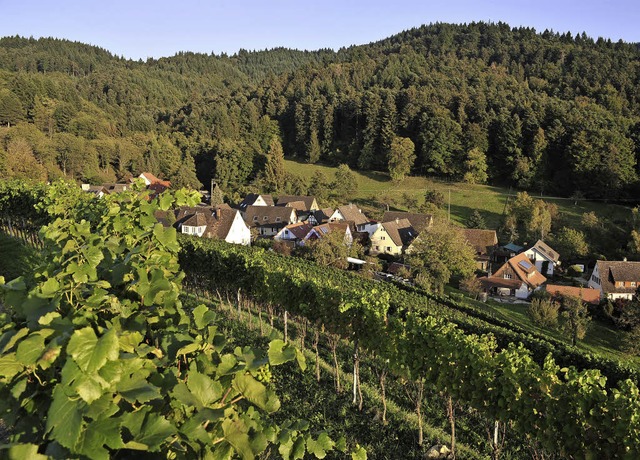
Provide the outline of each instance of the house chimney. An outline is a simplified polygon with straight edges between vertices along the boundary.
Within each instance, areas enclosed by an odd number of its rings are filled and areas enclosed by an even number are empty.
[[[627,257],[624,257],[623,260],[625,262],[627,262]]]
[[[396,224],[399,224],[399,219],[397,216],[395,220]]]

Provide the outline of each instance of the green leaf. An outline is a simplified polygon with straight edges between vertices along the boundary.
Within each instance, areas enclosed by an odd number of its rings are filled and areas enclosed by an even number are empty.
[[[12,378],[13,377],[24,369],[24,367],[16,358],[16,353],[10,353],[0,357],[0,377]]]
[[[105,445],[113,449],[120,449],[125,447],[121,437],[120,428],[120,421],[116,419],[106,419],[93,422],[87,425],[75,450],[77,452],[86,456],[91,459],[106,460],[110,459],[110,452],[104,447]]]
[[[248,460],[255,458],[254,453],[251,447],[250,440],[248,434],[248,429],[242,420],[238,419],[230,420],[232,419],[227,419],[222,422],[222,426],[224,437],[233,447],[236,451],[243,459]]]
[[[97,371],[104,366],[107,361],[113,361],[119,358],[119,344],[115,329],[111,329],[104,335],[98,339],[91,327],[76,330],[71,338],[67,347],[67,351],[82,370],[87,373],[92,373]]]
[[[17,348],[16,357],[20,362],[26,366],[34,365],[43,352],[45,337],[37,332],[31,334],[28,338],[20,342]]]
[[[74,386],[74,388],[82,399],[89,404],[100,398],[104,394],[103,386],[107,386],[103,379],[97,374],[93,374],[91,375],[85,375],[79,378]]]
[[[313,440],[313,439],[310,435],[306,441],[307,445],[307,451],[312,454],[317,458],[321,459],[326,457],[326,452],[332,450],[334,443],[330,438],[327,433],[323,432],[318,436],[317,440]]]
[[[240,393],[250,402],[260,408],[270,413],[277,411],[280,406],[280,402],[274,392],[268,389],[261,383],[256,380],[249,374],[243,374],[241,373],[236,375],[233,381],[233,387]]]
[[[305,440],[303,436],[299,436],[295,441],[292,447],[290,458],[294,460],[301,459],[304,457],[305,451]]]
[[[296,348],[295,351],[295,355],[298,365],[302,371],[305,371],[307,367],[306,364],[306,359],[302,351]]]
[[[220,382],[214,381],[206,375],[195,372],[190,372],[188,375],[187,387],[196,399],[200,407],[205,407],[209,406],[214,402],[219,400],[222,395],[222,387]]]
[[[11,460],[46,460],[50,457],[38,453],[39,446],[32,444],[14,444],[9,448],[8,457]]]
[[[200,330],[204,329],[208,325],[213,323],[216,317],[215,313],[203,304],[200,304],[193,310],[193,314],[196,327]]]
[[[296,357],[296,349],[292,345],[285,343],[283,340],[277,339],[270,342],[268,351],[269,363],[272,365],[279,365],[295,359]]]
[[[79,440],[82,429],[82,414],[79,405],[80,403],[69,398],[65,392],[63,385],[57,384],[53,392],[52,402],[47,414],[46,431],[51,432],[52,438],[56,440],[59,444],[72,450]]]
[[[2,349],[2,353],[9,351],[19,340],[28,335],[30,329],[26,328],[22,328],[16,332],[13,330],[8,331],[1,336],[0,343],[6,342]]]
[[[151,400],[161,398],[160,392],[157,387],[151,384],[145,379],[144,375],[134,374],[120,381],[116,388],[123,398],[132,403],[136,401],[140,403],[145,403]]]
[[[170,251],[175,252],[179,251],[179,245],[177,242],[177,233],[175,228],[171,227],[165,228],[159,222],[154,228],[153,233],[158,242]]]
[[[167,211],[171,206],[173,203],[173,196],[168,193],[164,193],[159,195],[158,200],[159,209],[163,211]]]
[[[134,436],[134,441],[138,442],[147,446],[150,451],[154,452],[159,450],[167,439],[168,438],[176,433],[175,427],[166,419],[154,413],[149,413],[146,418],[138,436]]]
[[[362,447],[358,445],[356,445],[356,449],[351,455],[352,460],[366,460],[367,458],[366,450]]]
[[[53,278],[49,278],[47,281],[42,284],[41,288],[41,292],[44,297],[53,297],[57,293],[58,293],[60,289],[60,285],[57,279]]]
[[[205,457],[205,460],[231,460],[233,453],[233,447],[227,442],[223,442],[218,444],[214,450],[211,455]]]

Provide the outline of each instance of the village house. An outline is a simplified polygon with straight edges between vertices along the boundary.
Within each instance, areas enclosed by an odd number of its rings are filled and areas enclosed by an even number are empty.
[[[278,198],[277,202],[277,206],[288,206],[296,208],[296,210],[300,211],[311,212],[319,210],[319,207],[316,200],[314,196],[295,196],[283,195]]]
[[[498,246],[498,242],[497,235],[495,230],[475,229],[463,229],[464,236],[468,244],[474,249],[476,265],[476,268],[481,271],[490,272],[492,268],[493,255]]]
[[[250,193],[243,200],[237,207],[240,211],[244,215],[248,206],[274,206],[274,201],[272,196],[267,194],[263,195]]]
[[[536,290],[540,288],[546,281],[545,277],[539,273],[532,261],[523,253],[522,253],[511,258],[504,264],[491,276],[479,278],[486,292],[493,294],[513,296],[520,299],[526,299]]]
[[[232,244],[249,245],[251,240],[251,236],[249,228],[245,223],[239,211],[224,205],[216,208],[204,207],[187,207],[179,208],[175,213],[175,223],[173,224],[181,233],[200,237],[223,240]],[[156,213],[156,218],[165,226],[171,225],[167,218],[166,213]]]
[[[598,260],[593,271],[588,283],[589,287],[599,290],[602,298],[631,300],[635,294],[640,282],[640,262],[618,261],[608,261]]]
[[[560,265],[559,254],[548,245],[541,240],[538,240],[532,247],[524,251],[527,256],[535,265],[538,271],[544,275],[549,276],[553,276],[555,267]]]
[[[396,257],[402,255],[417,236],[418,232],[413,227],[408,219],[398,219],[388,222],[382,222],[371,236],[371,245],[369,253],[372,255],[383,254],[391,255]]]
[[[349,246],[353,243],[353,237],[349,223],[343,222],[330,222],[313,227],[303,239],[302,243],[324,238],[328,234],[336,232],[342,234],[344,243]]]
[[[312,211],[308,217],[306,221],[314,225],[318,225],[329,222],[330,218],[333,214],[335,210],[331,208],[318,209],[320,210]]]
[[[273,237],[281,230],[288,225],[298,222],[296,210],[290,207],[267,206],[257,205],[249,205],[245,207],[244,219],[249,228],[256,229],[258,236],[269,237]]]
[[[330,217],[328,222],[338,222],[343,221],[351,223],[356,231],[363,231],[362,227],[371,221],[355,204],[350,203],[350,204],[338,207]]]
[[[429,228],[433,225],[433,214],[415,213],[396,211],[386,211],[383,215],[381,222],[390,222],[399,219],[407,219],[415,230],[419,233]]]
[[[81,189],[86,192],[94,194],[96,197],[101,198],[108,193],[107,189],[102,185],[92,185],[84,183],[82,184],[81,185]]]
[[[274,240],[279,241],[290,241],[295,243],[300,244],[314,227],[314,225],[308,222],[300,222],[288,225],[283,228],[274,236]]]

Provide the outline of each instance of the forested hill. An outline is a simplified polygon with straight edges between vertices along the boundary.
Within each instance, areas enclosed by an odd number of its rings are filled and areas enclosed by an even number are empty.
[[[511,28],[505,24],[474,23],[467,25],[434,24],[406,31],[379,42],[337,50],[301,51],[281,48],[219,56],[184,52],[172,57],[142,61],[125,60],[99,48],[58,39],[27,39],[16,37],[0,39],[0,123],[7,127],[0,130],[0,175],[51,178],[62,174],[94,182],[114,180],[146,168],[185,186],[208,182],[212,174],[229,194],[248,185],[260,174],[271,136],[281,134],[285,153],[311,162],[346,163],[360,169],[387,170],[390,156],[409,154],[393,150],[399,137],[410,139],[416,153],[411,172],[457,180],[498,183],[539,192],[612,198],[637,195],[640,148],[640,52],[637,45],[550,32],[536,33],[532,28]]]

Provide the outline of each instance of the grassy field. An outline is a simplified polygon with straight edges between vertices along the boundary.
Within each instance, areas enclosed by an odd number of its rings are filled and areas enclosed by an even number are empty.
[[[4,276],[7,281],[27,273],[32,265],[37,263],[35,251],[18,240],[0,232],[0,276]]]
[[[400,182],[393,182],[387,173],[365,171],[363,172],[354,171],[358,182],[358,190],[353,200],[363,206],[364,210],[382,210],[385,203],[399,210],[408,210],[403,203],[404,193],[416,197],[422,204],[425,190],[432,189],[443,193],[447,202],[450,194],[451,218],[454,222],[463,224],[471,213],[476,209],[481,212],[489,228],[497,228],[500,224],[507,198],[515,195],[516,191],[493,186],[448,182],[422,177],[408,177]],[[612,222],[623,222],[630,218],[630,208],[613,204],[582,200],[575,204],[572,199],[543,196],[544,201],[554,203],[558,206],[560,215],[567,223],[578,223],[582,213],[594,211],[599,217]],[[309,179],[317,171],[321,171],[329,180],[333,179],[336,168],[287,160],[285,160],[287,171]]]
[[[460,290],[447,286],[446,292],[463,302],[488,311],[518,326],[538,334],[546,335],[570,344],[569,336],[562,331],[539,327],[533,323],[528,313],[528,304],[516,303],[503,303],[490,299],[486,302],[475,301],[465,296]],[[610,358],[630,362],[636,365],[640,365],[640,358],[630,356],[621,350],[621,346],[625,333],[599,321],[593,320],[590,324],[584,340],[579,340],[577,346],[585,351],[598,354]]]

